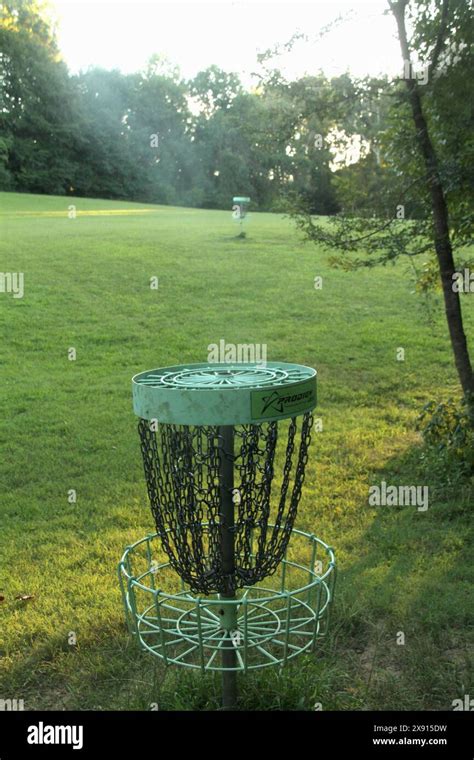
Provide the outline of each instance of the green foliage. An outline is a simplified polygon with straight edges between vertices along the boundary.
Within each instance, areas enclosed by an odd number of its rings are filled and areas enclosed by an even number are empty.
[[[33,1],[15,4],[7,4],[7,12],[3,12],[0,28],[0,74],[2,82],[2,107],[0,113],[0,128],[2,132],[4,149],[1,164],[3,169],[0,173],[0,187],[11,187],[39,192],[61,194],[67,192],[77,168],[77,160],[74,155],[74,143],[79,137],[75,116],[74,99],[65,65],[58,60],[58,53],[54,37],[47,22],[39,13],[41,6]]]
[[[8,167],[8,156],[11,149],[12,141],[12,137],[0,137],[0,189],[9,190],[13,183],[13,179]]]
[[[195,97],[204,109],[204,113],[208,116],[217,110],[225,110],[229,108],[235,97],[243,92],[238,74],[225,72],[213,64],[207,69],[198,73],[194,79],[189,82],[189,91],[191,96]]]
[[[366,156],[357,162],[338,171],[334,182],[336,194],[344,213],[352,213],[356,211],[360,214],[362,208],[372,210],[374,205],[374,199],[387,191],[387,185],[392,179],[391,173],[382,167],[377,161],[375,153],[371,152]]]
[[[428,462],[433,461],[441,480],[449,482],[460,478],[469,479],[474,476],[474,414],[472,406],[464,399],[459,403],[450,398],[447,402],[439,402],[431,401],[425,405],[418,419],[418,428],[422,433],[425,444],[424,460]]]

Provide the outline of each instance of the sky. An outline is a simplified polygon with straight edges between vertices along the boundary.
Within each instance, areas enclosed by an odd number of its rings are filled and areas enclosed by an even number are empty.
[[[348,70],[357,76],[385,72],[394,75],[400,68],[400,57],[393,19],[385,14],[386,0],[362,0],[350,2],[284,2],[277,0],[215,0],[211,2],[175,0],[171,2],[156,0],[146,2],[123,0],[50,0],[58,21],[58,38],[63,57],[73,73],[91,66],[117,68],[126,73],[143,69],[152,54],[160,53],[179,66],[182,76],[189,78],[214,63],[224,70],[238,72],[243,82],[250,85],[252,72],[258,70],[257,53],[287,42],[295,32],[304,32],[310,39],[310,43],[298,43],[290,53],[276,60],[283,72],[289,76],[297,76],[322,70],[329,75],[336,75]],[[318,32],[341,14],[345,20],[322,38]]]

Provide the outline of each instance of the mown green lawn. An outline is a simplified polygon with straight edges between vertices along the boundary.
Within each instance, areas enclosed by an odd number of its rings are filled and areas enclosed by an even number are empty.
[[[319,412],[324,430],[314,436],[297,526],[314,532],[336,548],[339,574],[330,638],[314,654],[296,660],[282,671],[260,670],[239,680],[243,709],[336,709],[452,709],[452,700],[474,692],[470,657],[473,568],[468,556],[470,491],[441,487],[438,471],[427,477],[420,468],[420,439],[413,426],[423,403],[458,393],[441,303],[436,301],[431,323],[403,263],[391,268],[346,273],[332,269],[312,245],[302,243],[290,222],[272,214],[252,214],[246,240],[239,240],[230,212],[147,206],[137,204],[1,193],[0,198],[1,271],[25,273],[25,294],[21,300],[0,292],[1,348],[1,567],[0,698],[25,699],[25,709],[151,709],[218,709],[220,677],[164,667],[148,655],[138,653],[126,630],[115,569],[124,547],[153,530],[143,479],[136,424],[131,405],[131,376],[138,371],[168,364],[206,361],[209,343],[267,343],[268,359],[315,365],[319,374]],[[368,487],[383,480],[394,484],[430,486],[430,507],[425,513],[411,507],[368,507]],[[474,313],[467,294],[463,299],[468,334],[474,334]],[[77,490],[77,504],[68,503],[68,490]],[[77,218],[67,218],[70,203],[77,205]],[[314,289],[314,276],[323,276],[323,288]],[[152,276],[159,277],[159,290],[149,289]],[[405,362],[397,361],[397,348],[405,348]],[[77,361],[67,360],[71,346],[77,350]],[[396,644],[399,632],[405,633],[405,645]],[[23,594],[35,597],[24,602],[14,597]],[[68,643],[73,631],[78,644]]]

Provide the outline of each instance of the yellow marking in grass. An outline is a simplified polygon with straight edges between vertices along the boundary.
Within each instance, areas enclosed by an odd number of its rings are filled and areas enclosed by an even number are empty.
[[[80,216],[101,216],[124,215],[144,214],[156,212],[159,210],[157,209],[136,209],[104,210],[84,210],[76,209],[76,218]],[[22,211],[0,212],[0,216],[17,217],[29,216],[30,217],[61,217],[68,218],[69,210],[64,211]]]

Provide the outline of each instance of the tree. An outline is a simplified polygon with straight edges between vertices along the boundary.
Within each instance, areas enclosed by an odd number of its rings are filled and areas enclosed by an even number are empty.
[[[1,187],[37,192],[61,194],[69,191],[77,167],[72,148],[76,133],[76,123],[73,98],[65,65],[60,61],[57,46],[50,22],[43,14],[42,4],[29,0],[2,4],[0,20],[0,45],[2,52],[0,60],[0,72],[2,84],[0,123],[3,136],[2,145],[2,160],[3,170],[0,175]]]
[[[407,39],[406,16],[409,0],[388,3],[396,22],[403,62],[403,78],[390,83],[380,93],[380,103],[389,103],[386,128],[379,137],[378,156],[384,175],[376,197],[359,196],[357,206],[352,213],[347,209],[329,225],[316,224],[309,214],[297,210],[296,221],[308,238],[341,253],[335,259],[336,263],[350,268],[390,262],[404,255],[413,261],[415,257],[435,255],[444,299],[445,312],[455,364],[464,397],[473,410],[474,378],[463,324],[460,298],[454,283],[456,275],[453,247],[461,253],[472,240],[472,217],[466,210],[466,199],[471,198],[469,159],[472,154],[472,137],[460,143],[455,135],[467,136],[472,128],[472,113],[462,104],[473,90],[469,73],[472,68],[472,20],[465,2],[445,0],[439,5],[427,0],[418,0],[411,10],[412,39]],[[448,93],[455,93],[455,109]],[[360,254],[360,258],[347,257],[348,253]]]
[[[455,363],[463,392],[466,397],[474,397],[474,376],[464,330],[459,292],[453,287],[456,270],[451,239],[448,207],[444,185],[441,175],[438,157],[423,108],[420,87],[415,75],[413,58],[407,35],[405,14],[409,0],[388,1],[397,24],[400,47],[405,68],[408,73],[405,80],[419,149],[425,168],[425,180],[430,198],[433,223],[432,236],[438,262],[447,319]],[[456,14],[450,13],[449,0],[443,0],[438,16],[437,32],[431,48],[431,60],[428,71],[430,78],[435,75],[451,32],[455,39],[458,32]],[[422,32],[423,18],[418,23],[418,33]],[[431,5],[428,3],[420,3],[421,7]],[[456,53],[462,54],[457,44]]]
[[[225,72],[213,64],[205,70],[198,73],[193,80],[188,83],[190,93],[199,103],[207,116],[219,109],[227,109],[237,95],[242,94],[242,88],[240,80],[237,74]]]

